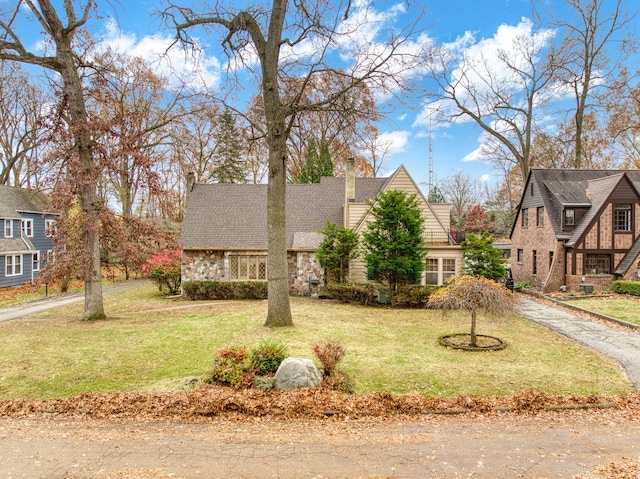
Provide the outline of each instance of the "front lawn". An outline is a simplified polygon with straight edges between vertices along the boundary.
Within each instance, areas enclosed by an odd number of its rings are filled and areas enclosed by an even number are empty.
[[[568,300],[564,302],[585,310],[615,318],[635,324],[640,325],[640,299],[619,295],[614,295],[605,297],[587,297],[579,299]]]
[[[295,328],[265,329],[266,301],[228,302],[193,302],[158,297],[155,285],[145,287],[105,297],[105,307],[110,319],[92,322],[80,322],[82,304],[40,313],[31,318],[0,323],[0,399],[24,397],[37,398],[66,397],[89,391],[99,392],[179,389],[187,378],[206,373],[217,350],[230,345],[254,346],[263,339],[279,340],[287,344],[291,356],[315,359],[310,349],[316,343],[329,339],[336,340],[348,349],[341,367],[355,380],[357,393],[380,391],[403,393],[416,391],[429,396],[440,396],[509,394],[532,389],[556,395],[625,394],[632,390],[616,363],[576,343],[516,316],[499,318],[478,317],[478,333],[498,336],[509,344],[504,351],[478,353],[449,350],[438,345],[438,337],[445,333],[467,332],[470,326],[469,313],[451,314],[444,319],[439,311],[421,310],[395,310],[344,305],[315,299],[292,298],[292,306]]]

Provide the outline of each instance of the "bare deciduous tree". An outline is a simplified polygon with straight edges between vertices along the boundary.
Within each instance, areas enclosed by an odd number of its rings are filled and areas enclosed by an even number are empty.
[[[587,122],[593,121],[593,116],[589,119],[589,113],[593,111],[596,88],[605,88],[611,83],[610,78],[616,76],[623,64],[628,52],[628,39],[624,35],[634,15],[625,11],[625,0],[566,0],[565,2],[574,15],[566,19],[554,19],[553,24],[563,35],[557,58],[556,65],[560,70],[560,80],[571,92],[575,103],[572,112],[573,151],[574,155],[572,167],[577,168],[584,167],[586,149],[584,143],[588,127]],[[611,52],[617,52],[612,57]]]
[[[549,90],[555,77],[555,71],[558,67],[553,60],[553,51],[549,49],[550,31],[542,31],[516,35],[508,50],[502,49],[476,57],[467,52],[460,57],[456,50],[448,46],[435,47],[427,64],[428,76],[436,82],[437,87],[427,93],[439,106],[433,110],[439,121],[452,122],[471,120],[510,153],[510,160],[519,167],[523,178],[527,177],[530,165],[530,157],[537,107],[550,94]],[[525,25],[532,29],[533,25]]]
[[[303,1],[273,0],[269,6],[259,4],[247,6],[243,9],[219,4],[211,11],[197,13],[191,9],[173,4],[163,13],[176,29],[178,40],[186,44],[196,45],[190,33],[195,29],[212,31],[216,27],[223,31],[221,45],[234,62],[246,65],[248,71],[256,74],[264,107],[264,123],[253,126],[262,132],[269,149],[267,200],[267,214],[269,273],[267,326],[287,326],[293,324],[289,299],[285,204],[287,170],[287,142],[294,124],[303,112],[334,108],[346,99],[353,90],[365,85],[372,88],[393,90],[401,87],[406,79],[403,74],[414,67],[414,50],[401,51],[412,32],[395,33],[388,24],[385,45],[378,48],[367,45],[368,50],[357,48],[367,42],[355,41],[356,33],[360,32],[362,25],[352,9],[351,3],[333,4]],[[307,85],[330,72],[341,80],[335,86],[310,101],[306,100]],[[330,52],[335,48],[350,49],[348,55],[353,61],[348,71],[330,67]],[[298,79],[297,88],[285,89],[285,85],[291,85],[293,77]],[[303,47],[307,47],[313,53],[303,57]]]
[[[47,132],[43,125],[45,114],[42,107],[47,101],[44,91],[37,86],[29,83],[29,76],[17,63],[3,61],[0,65],[0,184],[31,187],[38,186],[38,166],[36,162]]]
[[[72,170],[69,178],[74,178],[81,212],[79,218],[82,235],[84,261],[83,276],[85,287],[84,320],[105,318],[102,293],[100,261],[99,220],[100,206],[96,191],[97,170],[93,155],[93,141],[86,108],[86,100],[81,80],[81,56],[78,51],[79,33],[86,23],[95,7],[94,0],[88,0],[83,8],[77,8],[72,0],[65,0],[60,8],[62,17],[50,0],[24,0],[16,3],[12,10],[4,6],[0,18],[0,59],[40,66],[59,74],[62,80],[63,99],[69,127],[73,135],[75,161],[67,161],[67,169]],[[44,32],[45,39],[49,41],[54,52],[50,54],[31,51],[25,47],[18,26],[20,20],[28,22],[34,20]]]

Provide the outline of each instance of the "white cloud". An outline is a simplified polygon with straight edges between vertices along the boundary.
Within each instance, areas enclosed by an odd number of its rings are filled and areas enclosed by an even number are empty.
[[[397,130],[399,131],[385,132],[380,134],[378,138],[378,148],[385,152],[386,150],[388,156],[392,156],[399,153],[406,151],[408,146],[411,133],[408,131]]]
[[[450,84],[455,85],[458,101],[474,110],[478,107],[481,113],[491,110],[491,104],[484,104],[482,99],[493,97],[487,84],[487,79],[500,88],[504,96],[512,95],[512,101],[518,101],[518,96],[523,90],[523,81],[515,70],[530,72],[530,66],[527,55],[541,51],[550,41],[556,32],[549,29],[536,31],[533,22],[523,17],[517,25],[501,24],[492,37],[477,40],[471,32],[467,32],[452,42],[441,46],[454,66],[448,74]],[[462,123],[474,122],[468,115],[461,115],[452,120],[449,114],[457,111],[457,107],[447,100],[440,100],[425,106],[416,119],[415,126],[427,126],[431,120],[433,127],[450,127],[451,121]],[[445,112],[444,118],[450,118],[448,123],[435,123],[436,114],[430,119],[430,113],[435,110]],[[503,57],[508,58],[512,66],[511,68],[505,66]],[[525,56],[524,51],[529,52]]]
[[[145,59],[157,69],[158,74],[169,79],[171,83],[177,84],[183,82],[190,84],[194,88],[212,89],[217,87],[221,80],[221,65],[218,59],[207,55],[201,50],[190,52],[173,43],[175,38],[158,34],[138,37],[135,33],[122,32],[113,20],[105,24],[106,36],[100,44],[100,49],[110,48],[120,53]]]

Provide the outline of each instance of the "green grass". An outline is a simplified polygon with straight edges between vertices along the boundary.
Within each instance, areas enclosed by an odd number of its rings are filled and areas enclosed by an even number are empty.
[[[590,298],[571,300],[566,301],[566,303],[589,311],[626,321],[635,324],[640,325],[640,300],[615,295],[610,297]]]
[[[291,298],[295,328],[265,329],[266,301],[230,302],[191,302],[159,298],[155,285],[142,288],[105,297],[105,307],[111,318],[101,321],[81,322],[82,304],[40,313],[36,317],[0,323],[0,399],[21,397],[40,398],[66,397],[89,391],[165,390],[180,387],[187,377],[205,375],[217,350],[230,345],[254,346],[264,339],[280,341],[288,345],[290,355],[315,359],[311,350],[314,343],[329,339],[336,340],[348,349],[340,366],[355,380],[357,393],[380,391],[403,393],[416,391],[430,396],[481,395],[508,394],[531,389],[557,394],[625,394],[631,391],[617,364],[580,345],[516,316],[504,318],[478,318],[478,333],[498,336],[509,343],[501,352],[478,353],[449,350],[437,345],[438,337],[443,334],[469,331],[470,321],[469,313],[451,314],[443,318],[441,312],[426,310],[393,310],[352,306],[304,298]]]

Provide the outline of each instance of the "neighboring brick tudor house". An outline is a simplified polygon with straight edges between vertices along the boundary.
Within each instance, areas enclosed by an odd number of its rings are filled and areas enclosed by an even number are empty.
[[[20,188],[0,185],[0,225],[3,229],[0,235],[0,287],[14,287],[33,281],[38,275],[47,253],[53,249],[53,239],[50,235],[49,231],[58,215],[51,212],[48,201],[42,193]]]
[[[529,281],[546,292],[555,292],[565,285],[569,291],[579,291],[581,284],[590,284],[597,290],[611,289],[613,279],[637,279],[640,275],[639,265],[640,241],[640,170],[578,170],[532,169],[527,179],[511,233],[512,255],[511,259],[514,281]]]
[[[315,255],[323,236],[318,231],[324,227],[327,221],[362,232],[369,218],[367,202],[383,191],[394,189],[417,195],[425,220],[425,239],[429,252],[423,284],[442,284],[445,279],[459,271],[462,265],[462,249],[452,239],[449,233],[449,204],[429,204],[403,166],[387,178],[356,178],[352,162],[348,162],[346,177],[323,177],[319,184],[288,184],[286,200],[287,214],[287,240],[290,293],[294,295],[307,295],[316,284],[324,284],[324,273]],[[182,231],[183,257],[182,280],[237,281],[266,281],[268,268],[266,204],[267,184],[195,184],[191,175],[187,182],[187,206]],[[350,282],[366,282],[366,268],[361,260],[356,260],[349,266]]]

